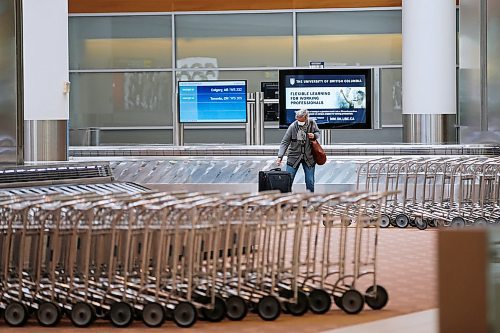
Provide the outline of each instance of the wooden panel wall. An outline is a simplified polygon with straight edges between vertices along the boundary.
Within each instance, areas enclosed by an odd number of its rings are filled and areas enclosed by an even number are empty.
[[[448,333],[489,333],[487,319],[487,294],[488,290],[487,283],[488,257],[488,243],[486,229],[455,230],[443,228],[439,230],[438,236],[439,306],[439,332]]]
[[[355,8],[378,7],[398,7],[402,6],[402,0],[250,0],[141,0],[69,0],[69,13],[102,13],[125,12],[152,12],[213,11],[236,10],[265,10],[288,9],[306,9],[329,8]],[[459,4],[459,0],[457,0],[457,5]]]
[[[151,12],[194,11],[212,11],[235,10],[264,10],[287,9],[340,8],[388,7],[396,7],[401,6],[402,0],[250,0],[146,0],[69,0],[69,13],[100,13],[123,12]]]

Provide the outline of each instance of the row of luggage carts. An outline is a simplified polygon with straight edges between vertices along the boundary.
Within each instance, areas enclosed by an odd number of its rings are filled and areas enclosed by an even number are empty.
[[[486,225],[491,223],[500,224],[500,157],[471,157],[461,156],[459,157],[386,157],[370,160],[359,164],[356,190],[371,191],[387,191],[400,190],[388,196],[381,214],[381,227],[395,226],[401,228],[412,226],[422,230],[428,227],[447,226],[460,227],[474,225]]]
[[[63,316],[67,316],[76,327],[87,327],[97,319],[109,320],[116,327],[126,327],[134,320],[142,320],[146,326],[157,327],[172,319],[179,327],[190,327],[200,318],[210,321],[243,320],[249,311],[254,311],[264,320],[275,320],[283,312],[299,316],[309,311],[320,314],[330,311],[332,301],[349,315],[359,313],[366,305],[373,309],[382,309],[388,302],[388,293],[377,281],[377,241],[381,208],[392,193],[335,193],[322,195],[269,193],[228,195],[213,193],[165,193],[151,191],[141,193],[81,194],[77,196],[60,194],[23,196],[15,195],[0,195],[0,298],[0,314],[9,326],[22,326],[33,316],[41,326],[57,326]]]

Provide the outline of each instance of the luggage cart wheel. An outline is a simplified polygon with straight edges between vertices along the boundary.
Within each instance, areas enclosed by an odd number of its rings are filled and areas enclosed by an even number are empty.
[[[226,304],[224,300],[220,297],[216,296],[215,299],[214,309],[202,308],[201,310],[202,314],[208,321],[213,322],[219,322],[223,320],[226,314]]]
[[[390,226],[390,217],[386,214],[381,214],[380,221],[380,227],[382,228],[386,228]]]
[[[145,325],[149,327],[160,327],[164,322],[166,318],[165,313],[163,306],[157,303],[149,303],[144,306],[142,313],[142,319]]]
[[[257,307],[257,312],[260,317],[264,320],[268,321],[272,321],[276,319],[280,316],[281,312],[281,307],[279,301],[273,296],[266,296],[259,300]]]
[[[416,227],[420,230],[425,230],[428,226],[426,221],[420,216],[416,216],[414,222]]]
[[[28,312],[26,307],[22,303],[18,302],[13,302],[6,306],[4,313],[4,319],[6,323],[10,326],[15,327],[20,327],[25,325],[28,319]]]
[[[291,302],[287,302],[284,304],[285,306],[286,311],[294,316],[301,316],[305,314],[308,310],[309,306],[308,302],[308,298],[306,294],[301,291],[298,291],[297,298],[297,302],[295,303]],[[280,292],[280,296],[286,298],[293,298],[293,291],[289,290],[283,290],[284,291]]]
[[[227,311],[226,316],[231,320],[237,321],[241,320],[246,317],[246,316],[248,312],[248,306],[244,300],[244,299],[239,296],[230,296],[226,301],[226,305]]]
[[[193,326],[197,320],[197,316],[196,309],[192,303],[186,302],[180,302],[175,308],[173,314],[173,319],[176,324],[180,327],[187,328]]]
[[[165,320],[168,321],[173,321],[173,313],[174,309],[167,307],[164,308],[165,314]]]
[[[96,318],[96,314],[95,310],[92,305],[88,304],[84,302],[78,302],[74,304],[70,313],[70,319],[74,326],[82,328],[90,326],[94,322]]]
[[[353,222],[353,220],[349,218],[343,218],[342,221],[342,225],[347,227],[351,225]]]
[[[395,223],[397,227],[402,228],[406,228],[408,225],[410,221],[408,215],[404,214],[398,214],[395,218]]]
[[[362,295],[359,291],[352,289],[345,292],[342,297],[342,308],[346,313],[351,314],[358,314],[363,309],[364,303],[364,299]]]
[[[133,310],[130,305],[124,302],[115,302],[111,307],[109,315],[110,320],[113,326],[118,327],[128,327],[133,320],[134,316]]]
[[[333,295],[334,302],[338,308],[342,309],[343,311],[342,302],[342,296]]]
[[[55,304],[51,302],[45,302],[40,304],[38,309],[36,315],[37,320],[41,326],[47,327],[56,326],[61,318],[61,313],[59,307]]]
[[[96,318],[104,319],[108,319],[108,311],[107,311],[100,307],[96,307],[98,308],[95,308]]]
[[[437,219],[428,219],[427,223],[429,227],[434,228],[438,227],[438,223]]]
[[[323,314],[329,311],[331,307],[331,298],[329,294],[325,291],[321,289],[313,289],[308,296],[309,300],[309,308],[313,313],[318,314]]]
[[[451,227],[462,228],[460,227],[465,227],[466,223],[464,218],[460,217],[454,217],[451,222],[450,225]]]
[[[483,217],[478,217],[474,220],[474,224],[477,226],[484,226],[488,224],[487,220]]]
[[[368,287],[365,293],[365,301],[368,306],[374,310],[379,310],[385,307],[388,301],[388,294],[385,288],[379,285],[373,286]],[[376,292],[374,291],[375,287],[376,287]]]

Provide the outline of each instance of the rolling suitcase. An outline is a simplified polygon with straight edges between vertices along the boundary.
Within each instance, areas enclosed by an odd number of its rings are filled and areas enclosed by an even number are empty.
[[[290,172],[283,171],[279,168],[278,168],[267,171],[259,171],[259,184],[258,191],[278,190],[282,193],[291,192],[292,186],[292,181]]]

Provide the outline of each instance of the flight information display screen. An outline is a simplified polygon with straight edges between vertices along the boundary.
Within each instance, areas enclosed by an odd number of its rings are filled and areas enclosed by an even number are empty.
[[[299,69],[295,70],[281,70],[279,74],[280,128],[287,128],[295,119],[295,111],[302,109],[308,109],[310,115],[317,123],[320,128],[355,129],[366,129],[371,128],[371,69]]]
[[[232,81],[178,81],[178,101],[179,121],[182,123],[208,123],[212,122],[227,123],[245,123],[247,120],[247,82],[244,80],[236,80]]]

